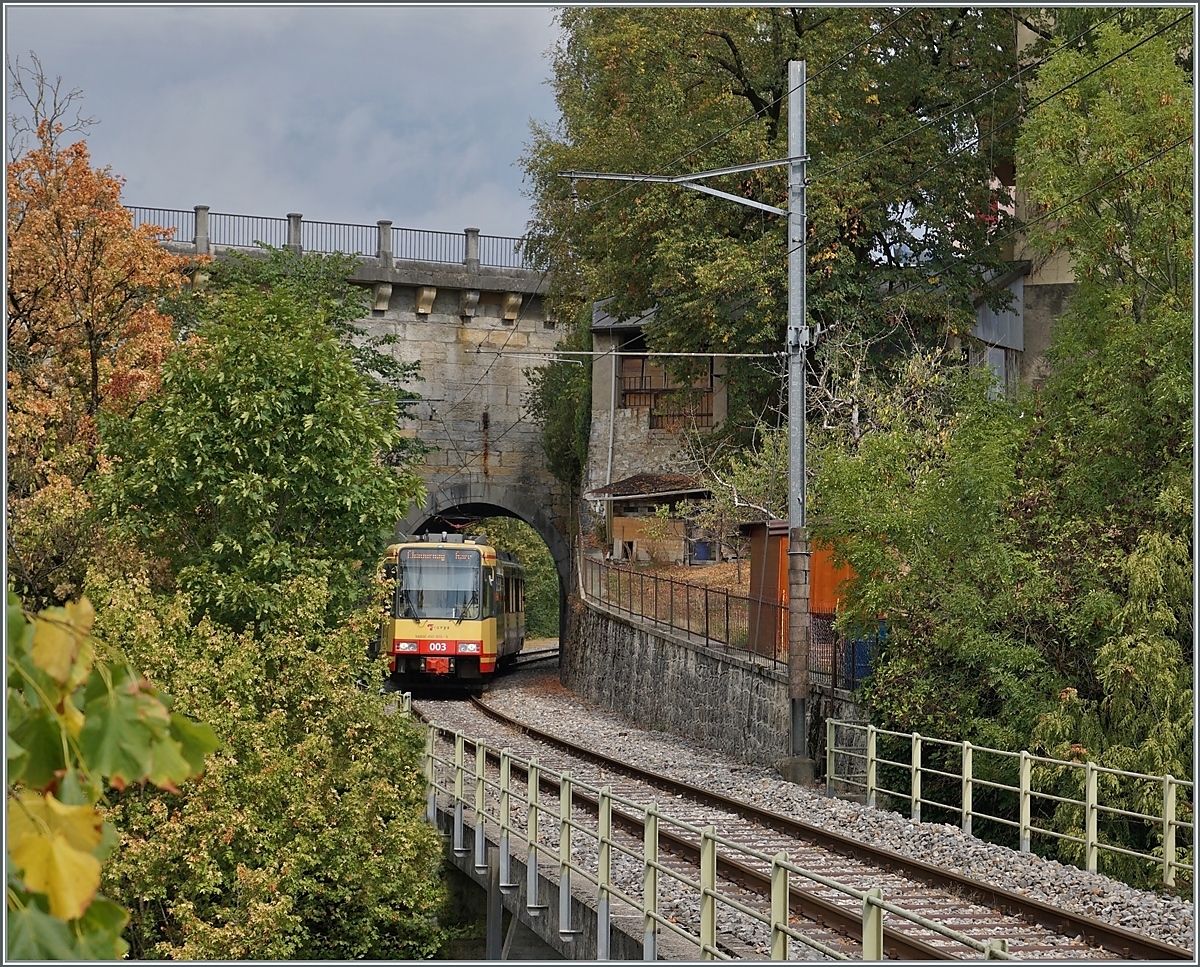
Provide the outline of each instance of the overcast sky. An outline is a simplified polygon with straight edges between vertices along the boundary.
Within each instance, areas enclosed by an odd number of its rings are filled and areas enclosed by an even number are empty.
[[[128,205],[175,210],[206,203],[215,212],[281,217],[299,211],[307,219],[368,224],[387,217],[398,227],[454,232],[473,226],[490,235],[522,235],[530,213],[519,159],[530,138],[530,121],[552,123],[557,119],[546,54],[558,37],[551,7],[538,5],[136,5],[9,4],[4,8],[7,61],[36,53],[49,77],[62,76],[63,89],[81,88],[85,113],[99,121],[87,134],[94,165],[107,166],[127,180],[122,199]]]

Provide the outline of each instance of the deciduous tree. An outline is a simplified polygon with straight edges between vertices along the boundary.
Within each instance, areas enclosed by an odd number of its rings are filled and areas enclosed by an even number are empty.
[[[197,333],[164,363],[161,391],[126,417],[114,415],[104,423],[104,452],[114,465],[103,491],[107,514],[133,530],[149,552],[166,560],[180,587],[188,591],[201,611],[238,630],[279,616],[278,591],[284,581],[303,574],[324,576],[340,609],[351,606],[373,569],[369,566],[410,501],[421,493],[421,481],[410,468],[385,466],[380,455],[397,449],[396,398],[360,373],[328,318],[283,280],[266,290],[237,286],[206,304]]]
[[[101,410],[127,412],[157,389],[159,366],[172,345],[171,320],[158,310],[158,298],[181,287],[189,265],[159,245],[167,233],[152,226],[133,227],[130,215],[120,204],[121,179],[92,165],[85,141],[62,146],[63,112],[72,100],[51,92],[36,60],[34,71],[10,68],[10,78],[21,82],[33,114],[26,125],[37,141],[8,164],[6,237],[7,285],[7,559],[10,582],[32,607],[60,603],[76,595],[97,535],[86,484],[98,472],[96,417]]]
[[[828,344],[871,350],[873,363],[887,354],[941,343],[949,333],[967,331],[972,321],[971,296],[1002,259],[998,248],[985,244],[1009,217],[996,203],[993,171],[1011,156],[1011,126],[1017,95],[1014,23],[1006,10],[983,8],[704,8],[575,8],[560,14],[564,34],[552,56],[560,125],[537,127],[523,163],[530,177],[535,206],[531,250],[556,268],[553,296],[569,306],[612,295],[611,311],[625,317],[657,306],[656,322],[646,332],[650,349],[703,352],[772,352],[782,347],[787,311],[786,255],[785,220],[736,203],[664,185],[563,179],[563,170],[679,174],[787,158],[788,60],[803,59],[808,63],[808,312]],[[787,168],[776,166],[711,178],[706,185],[780,208],[787,207]],[[763,384],[753,369],[738,362],[729,373],[732,424],[750,427],[762,407]],[[835,386],[836,419],[848,419],[852,402]]]

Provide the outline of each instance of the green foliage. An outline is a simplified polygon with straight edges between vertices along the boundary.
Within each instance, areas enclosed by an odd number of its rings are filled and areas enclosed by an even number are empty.
[[[429,959],[442,942],[436,919],[442,898],[441,849],[437,831],[423,821],[424,783],[419,764],[424,734],[387,705],[385,698],[355,687],[362,641],[374,619],[366,612],[354,615],[340,628],[324,627],[328,591],[319,580],[299,576],[277,590],[279,619],[253,641],[206,618],[194,625],[191,604],[183,594],[155,595],[144,577],[111,577],[92,571],[94,590],[112,603],[100,620],[106,636],[142,664],[148,677],[174,690],[180,708],[209,720],[223,743],[204,776],[179,799],[129,790],[113,799],[110,818],[122,833],[122,849],[105,874],[105,889],[131,909],[131,956],[197,960],[236,959]]]
[[[333,326],[284,283],[265,291],[238,287],[213,299],[196,334],[164,364],[161,391],[127,418],[110,418],[103,424],[105,453],[113,462],[113,472],[104,482],[103,498],[111,516],[138,535],[150,552],[164,559],[198,608],[238,630],[279,616],[278,591],[284,581],[300,573],[323,577],[333,590],[332,604],[344,606],[364,580],[361,562],[375,557],[385,538],[422,488],[414,472],[383,467],[378,454],[395,450],[400,436],[393,419],[394,399],[358,371]]]
[[[568,357],[529,371],[530,389],[523,402],[535,423],[541,428],[547,470],[574,490],[579,489],[586,464],[591,414],[591,367],[585,357]],[[587,350],[591,348],[590,332],[585,326],[575,330],[560,344],[560,348],[571,350]]]
[[[814,531],[855,567],[844,628],[886,615],[891,633],[863,696],[880,724],[1007,749],[1026,748],[1142,774],[1192,776],[1194,723],[1191,661],[1193,630],[1193,220],[1192,99],[1189,22],[1155,37],[1177,14],[1130,8],[1045,61],[1029,91],[1031,108],[1017,143],[1019,184],[1032,209],[1028,240],[1037,259],[1069,254],[1077,285],[1052,333],[1052,373],[1041,390],[1010,407],[944,367],[916,361],[882,392],[869,372],[855,372],[860,403],[855,424],[818,432]],[[1106,792],[1115,805],[1156,813],[1162,807],[1160,784]],[[1153,871],[1126,857],[1105,855],[1103,871],[1142,885],[1153,882]],[[1129,823],[1112,834],[1120,844],[1143,850],[1158,849],[1160,831]],[[1066,805],[1048,819],[1059,832],[1078,834],[1083,816]],[[1079,796],[1081,772],[1067,769],[1055,778],[1063,795]],[[1051,44],[1071,39],[1083,21],[1073,14],[1062,17]],[[1059,859],[1078,860],[1077,847],[1065,841],[1057,845]]]
[[[559,578],[557,569],[549,550],[542,538],[524,521],[507,517],[497,517],[480,520],[478,527],[496,547],[514,554],[525,570],[526,590],[526,633],[529,638],[557,637],[559,633]]]
[[[173,699],[150,684],[117,655],[108,663],[96,662],[91,629],[95,613],[87,599],[44,610],[30,622],[14,593],[8,592],[6,634],[7,696],[7,957],[19,960],[69,960],[120,959],[130,948],[121,935],[129,917],[127,910],[98,893],[102,865],[116,845],[116,832],[96,808],[105,796],[105,780],[118,790],[146,783],[177,792],[176,784],[202,773],[207,755],[219,745],[212,729],[173,710]]]
[[[733,202],[661,184],[627,184],[558,177],[563,170],[680,174],[787,157],[788,60],[808,62],[808,312],[830,340],[870,355],[870,364],[913,345],[934,345],[971,324],[970,298],[1001,253],[986,244],[989,230],[1004,231],[1008,216],[1001,210],[993,229],[978,215],[992,210],[992,167],[1011,157],[1011,125],[1001,126],[1016,110],[1015,63],[1010,12],[983,8],[877,8],[670,8],[588,7],[562,10],[563,34],[551,57],[560,122],[556,128],[537,127],[523,162],[535,201],[531,252],[556,269],[551,296],[566,306],[612,296],[611,311],[620,318],[658,307],[647,341],[652,351],[773,352],[782,347],[787,313],[785,220]],[[787,206],[787,168],[781,165],[707,179],[707,186],[777,207]],[[731,422],[749,427],[776,391],[748,361],[734,361],[728,378]],[[844,421],[854,401],[835,391],[825,400]]]
[[[855,441],[829,438],[817,449],[812,532],[852,566],[857,577],[850,585],[841,625],[848,632],[886,615],[890,630],[864,697],[882,726],[964,739],[1003,748],[1020,748],[1035,714],[1049,705],[1058,689],[1053,675],[1027,633],[1031,609],[1035,614],[1045,579],[1019,544],[1008,514],[1009,502],[1018,489],[1013,463],[1026,430],[1010,403],[989,398],[985,380],[930,358],[915,357],[898,373],[891,388],[875,391],[864,416],[873,429]]]

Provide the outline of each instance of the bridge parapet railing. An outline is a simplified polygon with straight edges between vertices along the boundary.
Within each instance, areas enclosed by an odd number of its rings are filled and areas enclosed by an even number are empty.
[[[501,748],[490,750],[499,767],[493,772],[488,769],[489,750],[485,741],[427,723],[424,761],[428,821],[436,824],[439,807],[454,816],[450,848],[461,857],[472,855],[464,834],[469,821],[473,826],[473,863],[478,872],[494,870],[502,887],[520,887],[511,879],[512,850],[523,851],[526,870],[525,903],[531,917],[546,909],[540,894],[539,861],[558,867],[558,929],[567,938],[586,932],[574,918],[571,900],[576,883],[595,896],[596,960],[610,959],[613,902],[622,903],[643,917],[643,960],[658,960],[658,938],[665,930],[696,946],[702,960],[733,959],[717,944],[718,926],[739,915],[760,925],[772,960],[789,960],[789,940],[837,961],[852,958],[817,938],[808,936],[789,923],[794,879],[826,889],[858,905],[862,912],[863,960],[884,960],[883,913],[919,925],[992,959],[1011,960],[1005,939],[976,940],[944,924],[884,900],[881,886],[860,890],[793,863],[784,851],[770,855],[721,835],[713,825],[699,827],[661,811],[656,803],[639,802],[613,793],[611,786],[595,787]],[[716,871],[721,858],[770,871],[771,893],[769,908],[759,910],[748,904],[743,889],[723,890]],[[665,858],[663,840],[685,840],[698,849],[698,860],[686,867]],[[671,893],[686,895],[672,904],[661,902],[661,887],[668,880],[675,881]],[[641,833],[621,833],[622,819],[640,819]],[[493,857],[487,847],[489,835],[498,846]],[[405,696],[405,707],[411,711],[411,697]]]
[[[581,579],[585,595],[620,613],[639,617],[726,649],[750,653],[780,663],[787,663],[786,609],[781,605],[731,593],[722,589],[687,583],[584,556],[581,563]]]
[[[1024,853],[1034,851],[1036,837],[1042,840],[1038,851],[1056,853],[1056,858],[1086,870],[1142,885],[1154,880],[1173,888],[1181,876],[1194,880],[1194,782],[1169,775],[1155,776],[1100,766],[1091,761],[1050,758],[1026,751],[1014,752],[877,728],[867,723],[826,720],[826,787],[828,795],[858,794],[871,806],[908,811],[913,821],[957,821],[964,833],[1014,846]]]
[[[194,245],[197,254],[208,255],[213,247],[254,250],[260,242],[274,247],[327,254],[335,252],[368,258],[385,257],[402,261],[419,261],[463,265],[476,258],[482,267],[515,269],[528,269],[523,238],[482,235],[475,228],[456,233],[395,227],[387,220],[381,220],[374,225],[306,220],[298,213],[290,213],[286,218],[213,212],[206,206],[196,206],[192,211],[134,206],[126,206],[134,226],[151,225],[173,230],[173,243]]]

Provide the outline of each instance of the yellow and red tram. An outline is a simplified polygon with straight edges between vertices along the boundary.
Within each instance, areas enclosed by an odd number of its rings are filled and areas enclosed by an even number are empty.
[[[391,688],[406,689],[422,684],[478,689],[499,669],[512,663],[525,642],[525,593],[523,569],[512,555],[496,549],[485,538],[443,533],[426,535],[387,547],[382,570],[389,587],[389,607],[380,626],[380,651],[389,656]]]

